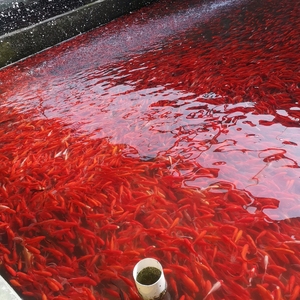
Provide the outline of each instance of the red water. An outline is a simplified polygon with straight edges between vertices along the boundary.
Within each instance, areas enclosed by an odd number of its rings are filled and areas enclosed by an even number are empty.
[[[163,265],[172,299],[298,299],[300,295],[300,199],[299,171],[300,65],[300,3],[288,1],[255,1],[203,1],[161,1],[0,71],[0,98],[1,214],[0,235],[1,273],[19,293],[32,299],[138,299],[132,276],[133,265],[145,257],[156,257]]]

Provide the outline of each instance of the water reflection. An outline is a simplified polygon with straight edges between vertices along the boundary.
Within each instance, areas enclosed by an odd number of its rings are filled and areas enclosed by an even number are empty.
[[[53,79],[53,84],[39,83],[32,89],[23,89],[21,93],[15,93],[9,99],[5,99],[6,103],[17,104],[24,111],[34,108],[37,113],[47,118],[60,117],[74,129],[93,133],[95,138],[109,137],[111,142],[129,144],[136,149],[142,158],[154,158],[159,153],[176,157],[180,156],[183,160],[197,163],[208,168],[219,168],[216,176],[199,177],[195,174],[185,180],[185,184],[200,187],[214,183],[214,177],[234,183],[239,189],[246,189],[257,196],[264,197],[274,197],[285,203],[286,194],[297,197],[296,185],[291,183],[299,174],[297,143],[298,129],[296,120],[289,117],[289,110],[278,109],[272,114],[261,114],[259,103],[247,102],[222,104],[226,99],[220,95],[211,92],[201,95],[160,85],[139,90],[136,86],[137,82],[127,81],[128,76],[122,79],[123,67],[109,71],[87,74],[80,71],[73,80]]]
[[[274,197],[282,203],[279,209],[283,209],[287,194],[292,198],[297,199],[297,189],[294,179],[299,177],[299,154],[297,143],[298,128],[294,126],[287,126],[285,120],[275,121],[279,111],[282,117],[288,117],[288,112],[282,109],[274,111],[275,117],[269,114],[262,114],[257,111],[258,103],[248,102],[221,104],[225,98],[213,93],[203,94],[198,96],[193,93],[177,90],[162,86],[158,86],[137,91],[133,84],[116,83],[119,79],[118,73],[122,68],[112,71],[114,75],[104,74],[91,75],[79,73],[79,78],[75,81],[66,80],[43,90],[37,89],[34,95],[31,91],[21,95],[28,100],[19,104],[22,109],[34,109],[46,118],[61,117],[75,129],[93,133],[95,139],[108,137],[113,143],[130,144],[138,152],[140,157],[145,159],[154,158],[158,155],[177,157],[181,157],[182,161],[190,162],[208,169],[217,170],[207,174],[198,174],[196,166],[185,178],[186,186],[201,187],[214,184],[216,178],[233,183],[238,188],[242,190],[246,189],[256,197]],[[278,219],[288,215],[282,211],[272,218]],[[14,95],[10,101],[15,101],[20,95]]]

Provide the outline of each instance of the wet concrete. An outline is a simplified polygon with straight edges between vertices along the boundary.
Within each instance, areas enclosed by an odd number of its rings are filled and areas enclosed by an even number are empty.
[[[71,1],[67,0],[57,1],[46,1],[48,0],[32,1],[29,0],[21,2],[5,2],[0,8],[0,68],[38,52],[72,37],[97,27],[110,21],[122,15],[154,2],[156,0],[101,0],[95,1],[87,0]]]
[[[24,0],[20,1],[2,0],[0,3],[0,35],[11,32],[18,29],[27,27],[55,16],[72,10],[80,7],[89,3],[93,2],[95,0],[62,0],[58,1],[42,0]]]

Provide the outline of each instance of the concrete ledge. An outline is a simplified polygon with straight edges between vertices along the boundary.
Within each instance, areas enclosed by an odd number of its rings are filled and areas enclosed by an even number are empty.
[[[12,288],[4,279],[1,275],[0,278],[0,299],[3,300],[21,300],[21,299],[18,295]]]
[[[0,68],[24,58],[79,34],[95,28],[100,25],[104,24],[122,15],[154,2],[156,0],[98,0],[71,11],[51,18],[34,25],[11,32],[0,36]]]

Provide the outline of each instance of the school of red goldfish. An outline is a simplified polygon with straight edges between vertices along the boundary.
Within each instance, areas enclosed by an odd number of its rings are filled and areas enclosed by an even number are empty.
[[[105,139],[93,139],[86,135],[81,135],[53,120],[31,120],[30,115],[20,114],[10,109],[1,109],[1,223],[0,228],[1,272],[16,290],[32,299],[118,299],[121,290],[125,299],[138,299],[131,273],[135,263],[145,257],[155,257],[162,263],[172,299],[256,299],[296,299],[299,295],[299,267],[300,222],[297,218],[273,223],[263,212],[263,208],[277,208],[278,200],[270,198],[257,198],[238,189],[232,184],[221,181],[202,189],[184,187],[185,176],[179,174],[183,171],[201,168],[202,172],[217,177],[212,170],[185,163],[180,157],[158,157],[150,162],[129,157],[132,150],[128,145],[112,145]],[[170,173],[170,167],[178,169],[178,176]],[[255,213],[249,213],[246,208],[256,208]]]
[[[132,275],[133,266],[144,257],[157,258],[163,266],[171,298],[175,300],[252,299],[297,300],[300,296],[300,222],[298,211],[299,149],[298,145],[300,86],[299,20],[300,6],[276,0],[238,6],[231,15],[215,17],[214,22],[199,23],[199,1],[189,0],[190,4],[164,0],[131,15],[0,71],[0,237],[0,273],[24,299],[77,300],[139,299]],[[140,28],[145,29],[149,40],[156,38],[152,51],[141,51],[126,30],[117,31],[115,23],[135,28],[138,16],[142,16]],[[97,51],[91,50],[88,57],[84,57],[85,44],[108,53],[104,58]],[[126,49],[140,53],[131,59],[121,59]],[[172,35],[178,23],[182,27],[190,22],[191,27]],[[147,31],[147,24],[151,18],[157,20],[157,27]],[[76,68],[70,63],[81,56]],[[162,47],[157,41],[157,37],[165,39]],[[111,40],[106,30],[115,33]],[[119,45],[126,39],[124,49]],[[159,9],[163,5],[169,9]]]

